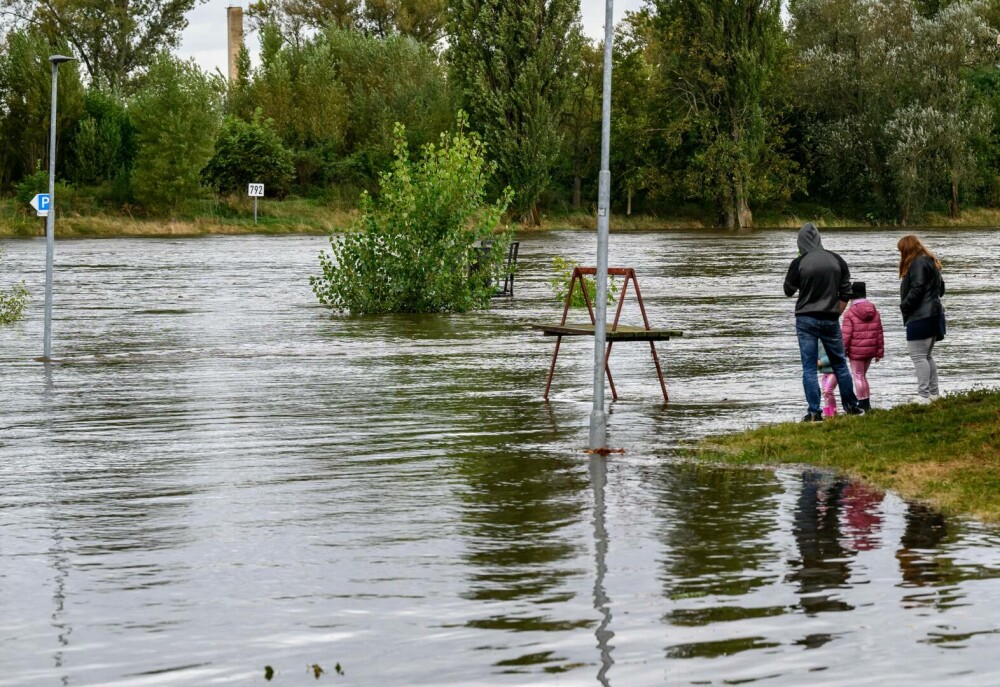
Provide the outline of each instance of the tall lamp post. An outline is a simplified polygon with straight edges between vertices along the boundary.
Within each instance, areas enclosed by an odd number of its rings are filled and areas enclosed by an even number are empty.
[[[613,16],[613,0],[606,0],[602,114],[601,167],[599,178],[597,259],[596,288],[596,316],[595,329],[593,409],[591,413],[589,438],[591,449],[607,449],[606,426],[606,416],[604,408],[604,396],[607,301],[608,242],[610,206],[610,128],[612,68]]]
[[[59,65],[65,62],[75,60],[75,58],[62,55],[53,55],[49,57],[52,69],[49,164],[49,207],[46,219],[46,274],[45,297],[44,332],[44,361],[49,362],[51,357],[52,284],[53,278],[55,220],[55,185],[57,90],[58,70]]]

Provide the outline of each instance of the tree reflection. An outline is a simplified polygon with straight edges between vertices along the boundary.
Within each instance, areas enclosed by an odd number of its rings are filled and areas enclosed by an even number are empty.
[[[485,616],[466,621],[467,627],[514,632],[561,632],[593,627],[593,617],[562,618],[555,616],[575,594],[566,582],[583,574],[579,567],[581,547],[570,532],[584,517],[587,475],[579,469],[579,457],[565,454],[533,454],[500,450],[496,453],[485,451],[465,454],[459,463],[466,485],[462,498],[463,531],[466,537],[466,557],[471,569],[469,585],[464,598],[484,603]],[[496,663],[507,672],[519,672],[533,665],[544,665],[545,672],[562,672],[578,666],[566,664],[565,658],[547,651],[527,654]]]
[[[664,516],[666,527],[664,538],[669,551],[664,579],[667,595],[674,599],[717,594],[740,596],[769,582],[770,576],[762,570],[766,564],[778,556],[766,535],[777,527],[775,509],[768,507],[767,503],[781,492],[773,473],[762,471],[712,468],[690,465],[673,465],[664,468],[663,505],[671,509]]]
[[[922,504],[912,503],[908,505],[905,529],[896,556],[902,576],[902,586],[915,588],[936,587],[945,584],[959,582],[963,576],[960,571],[955,570],[950,561],[941,560],[937,551],[949,533],[946,519],[938,512]],[[938,605],[955,601],[955,590],[940,595],[935,591],[909,593],[903,599],[905,606]]]

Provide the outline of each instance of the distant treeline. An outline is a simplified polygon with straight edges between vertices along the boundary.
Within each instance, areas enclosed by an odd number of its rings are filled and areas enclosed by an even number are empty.
[[[0,0],[0,192],[27,198],[45,186],[49,111],[49,53],[70,52],[82,60],[60,67],[58,179],[69,190],[89,193],[107,209],[158,215],[171,214],[193,197],[244,193],[249,181],[265,183],[269,196],[297,195],[352,206],[361,190],[376,191],[378,176],[390,168],[394,123],[404,123],[411,148],[435,143],[463,108],[498,166],[494,191],[511,186],[515,217],[536,222],[540,211],[591,211],[596,198],[600,143],[602,45],[582,36],[578,0],[260,0],[247,13],[262,45],[258,67],[243,49],[235,82],[172,55],[194,0],[136,4],[126,17],[113,0]],[[779,0],[652,0],[618,25],[614,47],[612,135],[613,202],[616,212],[668,212],[680,206],[697,208],[729,227],[752,226],[752,210],[807,199],[878,221],[915,222],[929,208],[958,215],[963,205],[1000,206],[1000,42],[1000,0],[792,0],[783,19]]]

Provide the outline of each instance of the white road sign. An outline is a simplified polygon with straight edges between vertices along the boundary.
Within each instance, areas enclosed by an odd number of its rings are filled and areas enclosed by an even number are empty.
[[[250,183],[248,187],[248,197],[264,197],[264,184],[256,183]]]

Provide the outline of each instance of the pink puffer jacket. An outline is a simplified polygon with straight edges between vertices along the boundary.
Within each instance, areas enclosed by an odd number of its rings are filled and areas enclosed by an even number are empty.
[[[867,300],[860,299],[853,302],[844,315],[842,327],[842,333],[845,352],[849,359],[860,360],[884,357],[884,335],[880,316],[875,306]]]

